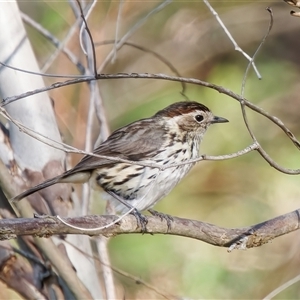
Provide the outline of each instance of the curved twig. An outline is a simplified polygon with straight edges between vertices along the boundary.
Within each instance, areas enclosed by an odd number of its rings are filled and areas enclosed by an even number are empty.
[[[117,74],[98,74],[96,79],[92,76],[85,76],[81,78],[77,79],[68,80],[64,82],[56,83],[46,88],[42,88],[27,92],[16,96],[8,97],[2,100],[1,106],[4,106],[21,99],[30,96],[34,94],[39,93],[60,87],[75,84],[82,82],[94,80],[114,79],[118,79],[129,78],[134,79],[138,78],[143,79],[157,79],[188,83],[193,84],[199,85],[213,89],[220,93],[225,94],[239,102],[244,102],[245,105],[254,111],[266,117],[279,127],[285,133],[298,149],[300,149],[300,143],[289,129],[285,127],[282,121],[276,117],[271,115],[267,112],[262,109],[241,96],[223,87],[197,79],[172,76],[162,74],[134,73],[121,73]],[[287,174],[300,174],[300,170],[296,169],[292,170],[287,168],[276,168],[281,171]],[[270,158],[269,158],[268,162],[272,162],[273,167],[277,167]]]
[[[134,48],[150,54],[157,58],[159,60],[167,66],[176,76],[181,77],[181,75],[179,71],[172,65],[172,63],[163,56],[156,52],[150,49],[147,49],[147,48],[131,42],[124,42],[123,44]],[[117,42],[114,40],[108,40],[101,42],[97,42],[96,41],[95,46],[99,46],[106,45],[114,44]],[[186,85],[185,82],[181,82],[182,88],[181,94],[187,101],[188,99],[188,98],[185,94],[186,89]]]

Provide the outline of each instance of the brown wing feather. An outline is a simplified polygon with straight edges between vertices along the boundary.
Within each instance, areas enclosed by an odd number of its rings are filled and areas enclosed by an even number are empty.
[[[162,126],[150,119],[144,119],[128,125],[113,132],[106,141],[92,152],[96,154],[110,156],[135,161],[144,160],[153,156],[157,150],[162,146],[166,136],[166,131]],[[110,164],[114,164],[112,161],[91,156],[86,156],[73,168],[65,173],[66,177],[77,172],[88,171],[102,165]]]

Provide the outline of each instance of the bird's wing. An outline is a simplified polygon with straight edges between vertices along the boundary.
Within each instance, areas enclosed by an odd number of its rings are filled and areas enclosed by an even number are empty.
[[[109,156],[134,161],[141,161],[153,157],[158,149],[162,146],[166,138],[166,132],[164,128],[151,119],[144,119],[128,125],[113,132],[106,141],[93,151],[94,154]],[[66,175],[70,175],[78,172],[91,170],[101,165],[114,164],[111,160],[103,159],[93,156],[85,156],[74,168],[68,171]]]

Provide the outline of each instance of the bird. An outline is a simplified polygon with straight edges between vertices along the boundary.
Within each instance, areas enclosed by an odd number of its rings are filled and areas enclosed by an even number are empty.
[[[101,155],[102,158],[89,155],[84,156],[80,162],[72,168],[58,176],[43,182],[27,190],[11,199],[14,203],[40,190],[58,183],[82,183],[90,181],[93,188],[101,188],[110,195],[109,201],[118,213],[124,213],[133,207],[136,218],[145,221],[140,212],[146,210],[161,217],[165,215],[152,210],[153,206],[170,192],[190,170],[194,166],[195,162],[188,163],[188,161],[198,158],[201,141],[210,125],[229,122],[226,118],[216,116],[204,105],[195,101],[181,101],[172,104],[155,113],[152,117],[141,119],[116,130],[94,150],[92,154]],[[132,163],[105,158],[105,156],[128,161]],[[164,170],[152,166],[154,165],[164,167]],[[168,164],[175,164],[175,166],[165,168]]]

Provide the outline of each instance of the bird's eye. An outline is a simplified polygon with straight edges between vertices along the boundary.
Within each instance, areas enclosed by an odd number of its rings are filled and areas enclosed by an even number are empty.
[[[195,118],[196,121],[199,122],[203,121],[204,117],[201,115],[196,115]]]

